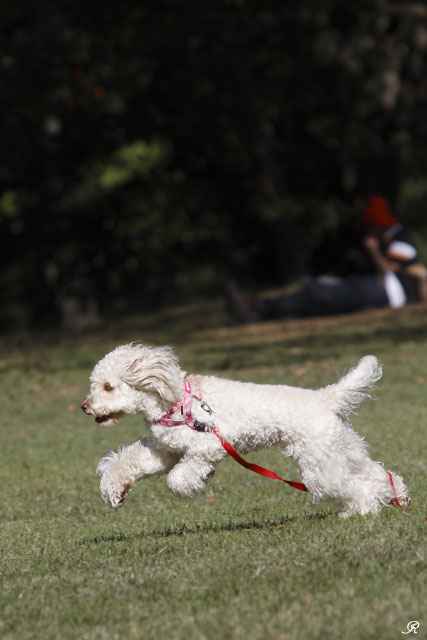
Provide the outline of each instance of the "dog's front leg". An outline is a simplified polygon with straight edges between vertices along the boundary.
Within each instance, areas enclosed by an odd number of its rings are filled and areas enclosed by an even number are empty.
[[[165,451],[158,451],[151,439],[141,439],[128,446],[121,445],[116,451],[110,451],[99,461],[96,471],[97,475],[101,476],[100,487],[102,496],[105,502],[114,509],[120,508],[125,501],[129,491],[138,480],[156,475],[160,475],[169,471],[176,462],[176,457]]]
[[[193,498],[205,489],[208,482],[214,474],[215,468],[215,463],[200,457],[184,457],[171,469],[167,477],[167,484],[169,489],[176,495],[183,498]]]

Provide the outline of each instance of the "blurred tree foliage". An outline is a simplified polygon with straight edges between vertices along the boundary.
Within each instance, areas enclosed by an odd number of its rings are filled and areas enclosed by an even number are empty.
[[[256,284],[279,283],[307,270],[309,253],[327,231],[356,218],[365,198],[376,191],[387,195],[404,220],[423,231],[427,198],[427,8],[424,2],[305,0],[296,3],[283,0],[124,0],[120,3],[72,0],[6,2],[1,9],[0,67],[2,76],[0,178],[1,281],[2,289],[1,322],[14,326],[57,321],[71,299],[85,305],[94,300],[104,314],[219,293],[227,276],[244,276]]]

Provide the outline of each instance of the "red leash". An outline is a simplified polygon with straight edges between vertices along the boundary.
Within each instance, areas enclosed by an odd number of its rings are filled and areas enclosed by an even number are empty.
[[[240,456],[233,446],[222,437],[214,426],[212,426],[212,432],[217,436],[227,453],[237,462],[244,467],[262,476],[283,481],[292,487],[299,490],[308,492],[306,485],[300,482],[292,481],[284,479],[275,473],[259,465],[249,462]],[[391,471],[385,470],[389,477],[393,493],[393,501],[398,508],[403,508],[403,506],[398,499]]]
[[[393,493],[393,501],[398,507],[403,508],[403,505],[399,502],[394,484],[392,474],[390,471],[386,470],[387,475],[388,474]]]
[[[296,489],[303,491],[308,491],[306,485],[300,482],[293,481],[284,479],[272,471],[253,463],[249,462],[240,456],[233,446],[222,437],[214,426],[212,426],[212,432],[217,436],[227,453],[237,462],[244,467],[260,475],[273,479],[278,479]]]

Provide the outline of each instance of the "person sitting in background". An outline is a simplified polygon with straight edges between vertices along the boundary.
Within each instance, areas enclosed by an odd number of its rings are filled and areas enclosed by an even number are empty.
[[[388,201],[380,196],[373,196],[367,203],[359,223],[364,230],[363,245],[375,270],[382,281],[388,300],[389,305],[393,308],[399,308],[407,303],[419,300],[418,279],[426,275],[426,269],[417,263],[418,253],[407,232],[397,218],[392,214]]]
[[[368,273],[344,278],[339,278],[332,276],[321,276],[310,281],[297,291],[284,295],[262,298],[252,301],[242,293],[234,282],[228,284],[226,290],[228,311],[233,318],[240,322],[253,322],[274,319],[295,318],[353,312],[366,309],[386,307],[399,308],[407,303],[421,300],[420,281],[427,282],[427,270],[417,263],[417,250],[399,220],[392,214],[388,201],[379,195],[369,199],[359,221],[363,234],[363,247]]]

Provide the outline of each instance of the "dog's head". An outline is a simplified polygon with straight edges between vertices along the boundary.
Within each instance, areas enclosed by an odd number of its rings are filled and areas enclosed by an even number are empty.
[[[88,415],[92,415],[100,426],[107,427],[114,425],[121,417],[143,413],[148,419],[153,420],[160,418],[166,408],[178,400],[182,392],[182,385],[185,374],[180,368],[177,358],[170,347],[151,347],[136,343],[118,346],[97,363],[90,377],[90,392],[81,405],[82,410]]]

